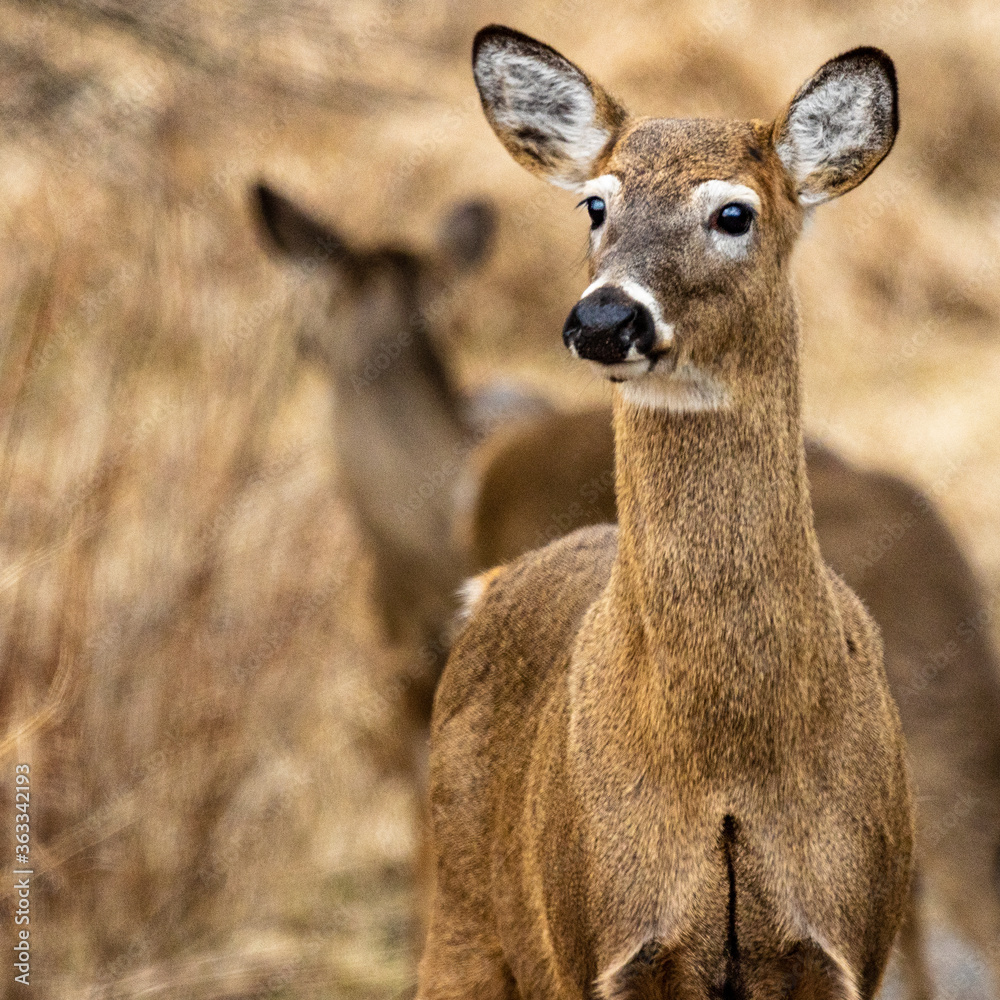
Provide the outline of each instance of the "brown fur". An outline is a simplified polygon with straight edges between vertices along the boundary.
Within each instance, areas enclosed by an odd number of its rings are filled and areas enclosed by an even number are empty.
[[[888,683],[899,708],[917,795],[917,855],[922,874],[922,897],[935,898],[971,942],[976,943],[1000,980],[995,943],[1000,939],[1000,881],[993,873],[1000,842],[1000,666],[989,639],[989,619],[975,579],[957,543],[927,496],[893,476],[856,468],[814,442],[807,442],[807,467],[817,535],[825,559],[857,593],[882,630]],[[613,487],[614,461],[610,411],[597,409],[541,416],[494,436],[480,452],[479,493],[473,513],[473,563],[482,568],[512,561],[531,548],[584,526],[614,521],[617,516]],[[914,927],[899,937],[913,996],[928,991],[918,921],[913,917]]]
[[[807,442],[807,468],[817,536],[825,559],[856,592],[879,625],[884,642],[886,674],[900,713],[919,799],[918,850],[929,892],[939,895],[969,938],[985,946],[1000,938],[1000,887],[990,873],[1000,836],[1000,665],[989,640],[989,618],[974,577],[955,539],[927,496],[892,475],[856,468],[815,442]],[[472,515],[473,565],[484,568],[510,562],[530,549],[582,527],[617,520],[613,487],[614,463],[610,410],[596,410],[540,416],[492,437],[479,452],[479,491]]]
[[[926,497],[892,477],[854,468],[818,445],[807,443],[807,465],[817,533],[824,556],[860,596],[882,629],[888,680],[899,705],[919,797],[917,842],[926,892],[940,900],[962,931],[988,955],[999,936],[1000,892],[991,871],[1000,831],[1000,762],[998,665],[987,638],[986,614],[974,580],[955,542]],[[611,414],[606,409],[522,418],[492,434],[472,455],[477,494],[463,551],[453,551],[454,571],[421,581],[428,592],[443,586],[432,606],[440,616],[427,633],[442,636],[452,607],[450,589],[466,564],[473,569],[497,566],[586,525],[616,521]],[[393,441],[397,410],[419,421],[428,405],[438,405],[440,414],[425,427],[463,427],[459,414],[471,409],[441,361],[427,325],[415,328],[413,348],[428,362],[407,355],[398,361],[409,369],[410,384],[431,383],[398,399],[390,398],[391,381],[375,383],[381,403],[366,423],[369,440]],[[917,992],[926,988],[917,934],[901,934],[900,940]],[[366,508],[377,499],[377,484],[359,468],[360,495]],[[406,576],[387,603],[396,615],[409,608]],[[327,359],[330,370],[339,367],[336,384],[349,385],[348,359],[342,354]],[[421,733],[429,713],[426,696],[414,705],[413,732]],[[377,356],[382,334],[377,327],[365,329],[370,357]],[[413,465],[412,456],[395,457],[392,467],[401,478]],[[399,270],[397,296],[406,300],[405,274]],[[423,253],[418,269],[429,273],[434,260]],[[397,538],[407,529],[402,524],[378,537]],[[328,227],[321,228],[328,248],[337,246]],[[379,566],[392,567],[392,551],[381,555]],[[495,393],[487,393],[486,410],[496,410]],[[395,578],[386,569],[380,579],[388,587]]]
[[[904,732],[911,732],[911,760],[921,790],[929,769],[942,773],[941,794],[921,804],[921,822],[949,831],[948,842],[991,827],[983,822],[950,824],[956,803],[970,803],[975,818],[1000,798],[994,789],[1000,769],[989,770],[991,726],[976,723],[981,715],[987,721],[994,696],[950,699],[954,721],[944,722],[912,710],[927,703],[906,694],[918,665],[947,650],[960,625],[984,620],[971,578],[961,579],[964,564],[953,539],[940,524],[927,499],[888,477],[855,469],[813,443],[806,452],[821,549],[872,610],[884,633],[889,681],[902,703]],[[514,418],[472,452],[468,476],[476,482],[476,503],[462,536],[467,540],[452,572],[421,581],[424,588],[450,587],[466,565],[474,569],[497,567],[580,527],[615,521],[612,414],[604,409],[523,417],[526,402],[508,387],[500,392]],[[382,403],[366,424],[369,441],[392,441],[400,412],[415,421],[425,414],[423,400],[434,400],[440,411],[430,428],[464,427],[459,415],[472,411],[483,424],[498,407],[494,389],[466,400],[447,371],[428,326],[414,328],[414,347],[428,363],[407,355],[398,361],[409,368],[410,384],[431,383],[400,398],[391,398],[392,380],[374,383]],[[976,874],[983,866],[966,863],[941,889],[953,910],[965,912],[964,900],[977,899],[960,922],[972,939],[983,940],[975,914],[993,912],[975,894],[990,882]],[[985,763],[959,780],[941,762],[937,742],[923,736],[930,724],[945,743],[954,746],[958,728],[984,747],[970,756]],[[961,643],[957,669],[950,664],[942,679],[979,672],[978,687],[988,686],[993,660],[980,644]],[[880,573],[859,573],[856,555],[880,557],[886,538],[892,541],[893,558]],[[444,589],[431,604],[441,614],[428,633],[443,636],[452,605],[450,589]],[[349,386],[349,356],[329,354],[324,362],[340,387]],[[923,850],[929,884],[937,886],[935,858],[947,859],[951,852]],[[377,355],[383,334],[376,325],[362,328],[370,358]],[[387,604],[398,615],[408,607],[405,577]],[[414,733],[420,734],[430,717],[424,700],[412,706]],[[366,509],[377,500],[377,483],[371,478],[357,490]],[[932,603],[955,600],[957,610],[944,618],[927,613]],[[413,466],[413,455],[393,459],[396,474],[403,478]],[[397,538],[408,529],[402,524],[369,540]],[[405,274],[396,272],[397,296],[406,300]],[[959,585],[952,582],[952,572],[940,579],[940,567],[958,566]],[[986,707],[969,719],[964,707],[969,701]],[[432,271],[434,259],[420,254],[419,270]],[[886,613],[884,604],[897,595],[899,613]],[[335,246],[329,226],[320,228],[327,246]],[[392,551],[380,555],[380,567],[392,566]],[[909,948],[918,954],[908,962],[919,964],[918,937]],[[380,582],[390,588],[394,578],[385,571]],[[326,342],[337,343],[334,329]],[[962,788],[960,798],[947,793]]]
[[[518,560],[491,579],[454,647],[436,697],[432,732],[431,797],[439,881],[417,994],[422,998],[576,997],[649,995],[657,986],[618,986],[637,956],[654,944],[662,995],[764,997],[783,981],[790,996],[869,997],[875,992],[903,912],[909,880],[911,829],[901,733],[884,677],[878,633],[858,600],[821,560],[813,526],[799,418],[796,320],[786,266],[803,214],[764,124],[636,120],[617,126],[609,152],[590,171],[612,172],[622,181],[622,206],[606,232],[598,265],[614,257],[656,293],[679,332],[675,353],[724,379],[732,396],[728,409],[677,414],[639,408],[617,397],[614,417],[619,528],[588,528]],[[693,247],[680,206],[698,181],[719,176],[752,185],[761,195],[760,233],[752,261],[743,268],[715,268]]]

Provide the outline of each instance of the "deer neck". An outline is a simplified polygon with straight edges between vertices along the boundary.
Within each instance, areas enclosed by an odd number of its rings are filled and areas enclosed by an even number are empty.
[[[824,593],[810,502],[801,429],[794,318],[785,340],[790,357],[764,363],[728,407],[712,411],[674,412],[639,407],[618,397],[615,404],[616,473],[619,520],[618,555],[609,595],[625,620],[642,632],[643,647],[672,655],[697,645],[699,663],[717,661],[726,670],[740,669],[760,658],[761,649],[771,650],[784,664],[799,659],[792,647],[801,647],[819,616]]]

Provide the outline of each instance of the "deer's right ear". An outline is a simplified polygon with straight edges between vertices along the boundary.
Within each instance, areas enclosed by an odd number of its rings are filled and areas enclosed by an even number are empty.
[[[616,101],[572,63],[549,46],[504,26],[492,25],[477,32],[473,48],[473,72],[486,117],[498,137],[514,158],[529,170],[559,186],[574,189],[598,174],[601,160],[627,120],[627,113]]]
[[[899,124],[897,82],[892,60],[882,51],[874,48],[858,48],[829,61],[801,87],[784,114],[775,124],[773,140],[778,154],[791,176],[799,202],[806,207],[819,204],[848,191],[862,182],[888,154],[895,140]]]
[[[282,195],[263,184],[258,184],[252,189],[251,196],[252,208],[258,219],[268,247],[297,262],[317,265],[326,263],[342,264],[352,256],[341,238]]]
[[[456,272],[468,271],[483,263],[488,257],[493,248],[497,226],[497,213],[492,203],[476,199],[455,204],[441,221],[438,228],[438,249]]]

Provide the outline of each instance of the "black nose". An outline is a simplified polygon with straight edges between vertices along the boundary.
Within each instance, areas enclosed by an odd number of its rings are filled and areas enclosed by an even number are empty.
[[[655,336],[654,322],[647,308],[630,297],[621,289],[611,284],[600,287],[579,301],[572,310],[564,326],[563,335],[564,343],[581,358],[606,364],[617,364],[626,360],[633,346],[641,354],[648,355],[653,348]]]

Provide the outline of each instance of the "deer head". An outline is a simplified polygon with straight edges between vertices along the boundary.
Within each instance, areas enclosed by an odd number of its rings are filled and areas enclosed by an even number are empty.
[[[305,331],[299,345],[304,353],[313,355],[357,390],[359,380],[372,381],[383,363],[381,359],[397,356],[414,343],[420,348],[421,364],[439,367],[430,350],[423,349],[442,300],[458,278],[479,266],[490,255],[495,231],[495,212],[490,204],[476,199],[455,204],[440,220],[433,244],[424,250],[385,243],[371,248],[356,246],[305,209],[262,183],[252,191],[252,204],[269,249],[288,262],[319,275],[330,284],[329,312],[323,324]]]
[[[759,391],[758,381],[787,364],[789,323],[781,321],[792,309],[786,264],[806,212],[860,184],[889,152],[898,128],[896,80],[891,60],[879,50],[861,47],[829,61],[805,83],[776,120],[739,122],[632,117],[598,84],[549,46],[509,29],[491,25],[477,34],[473,57],[474,74],[486,116],[505,147],[527,169],[554,184],[578,192],[590,218],[590,284],[569,315],[562,335],[569,350],[621,386],[625,400],[669,410],[715,409]]]

